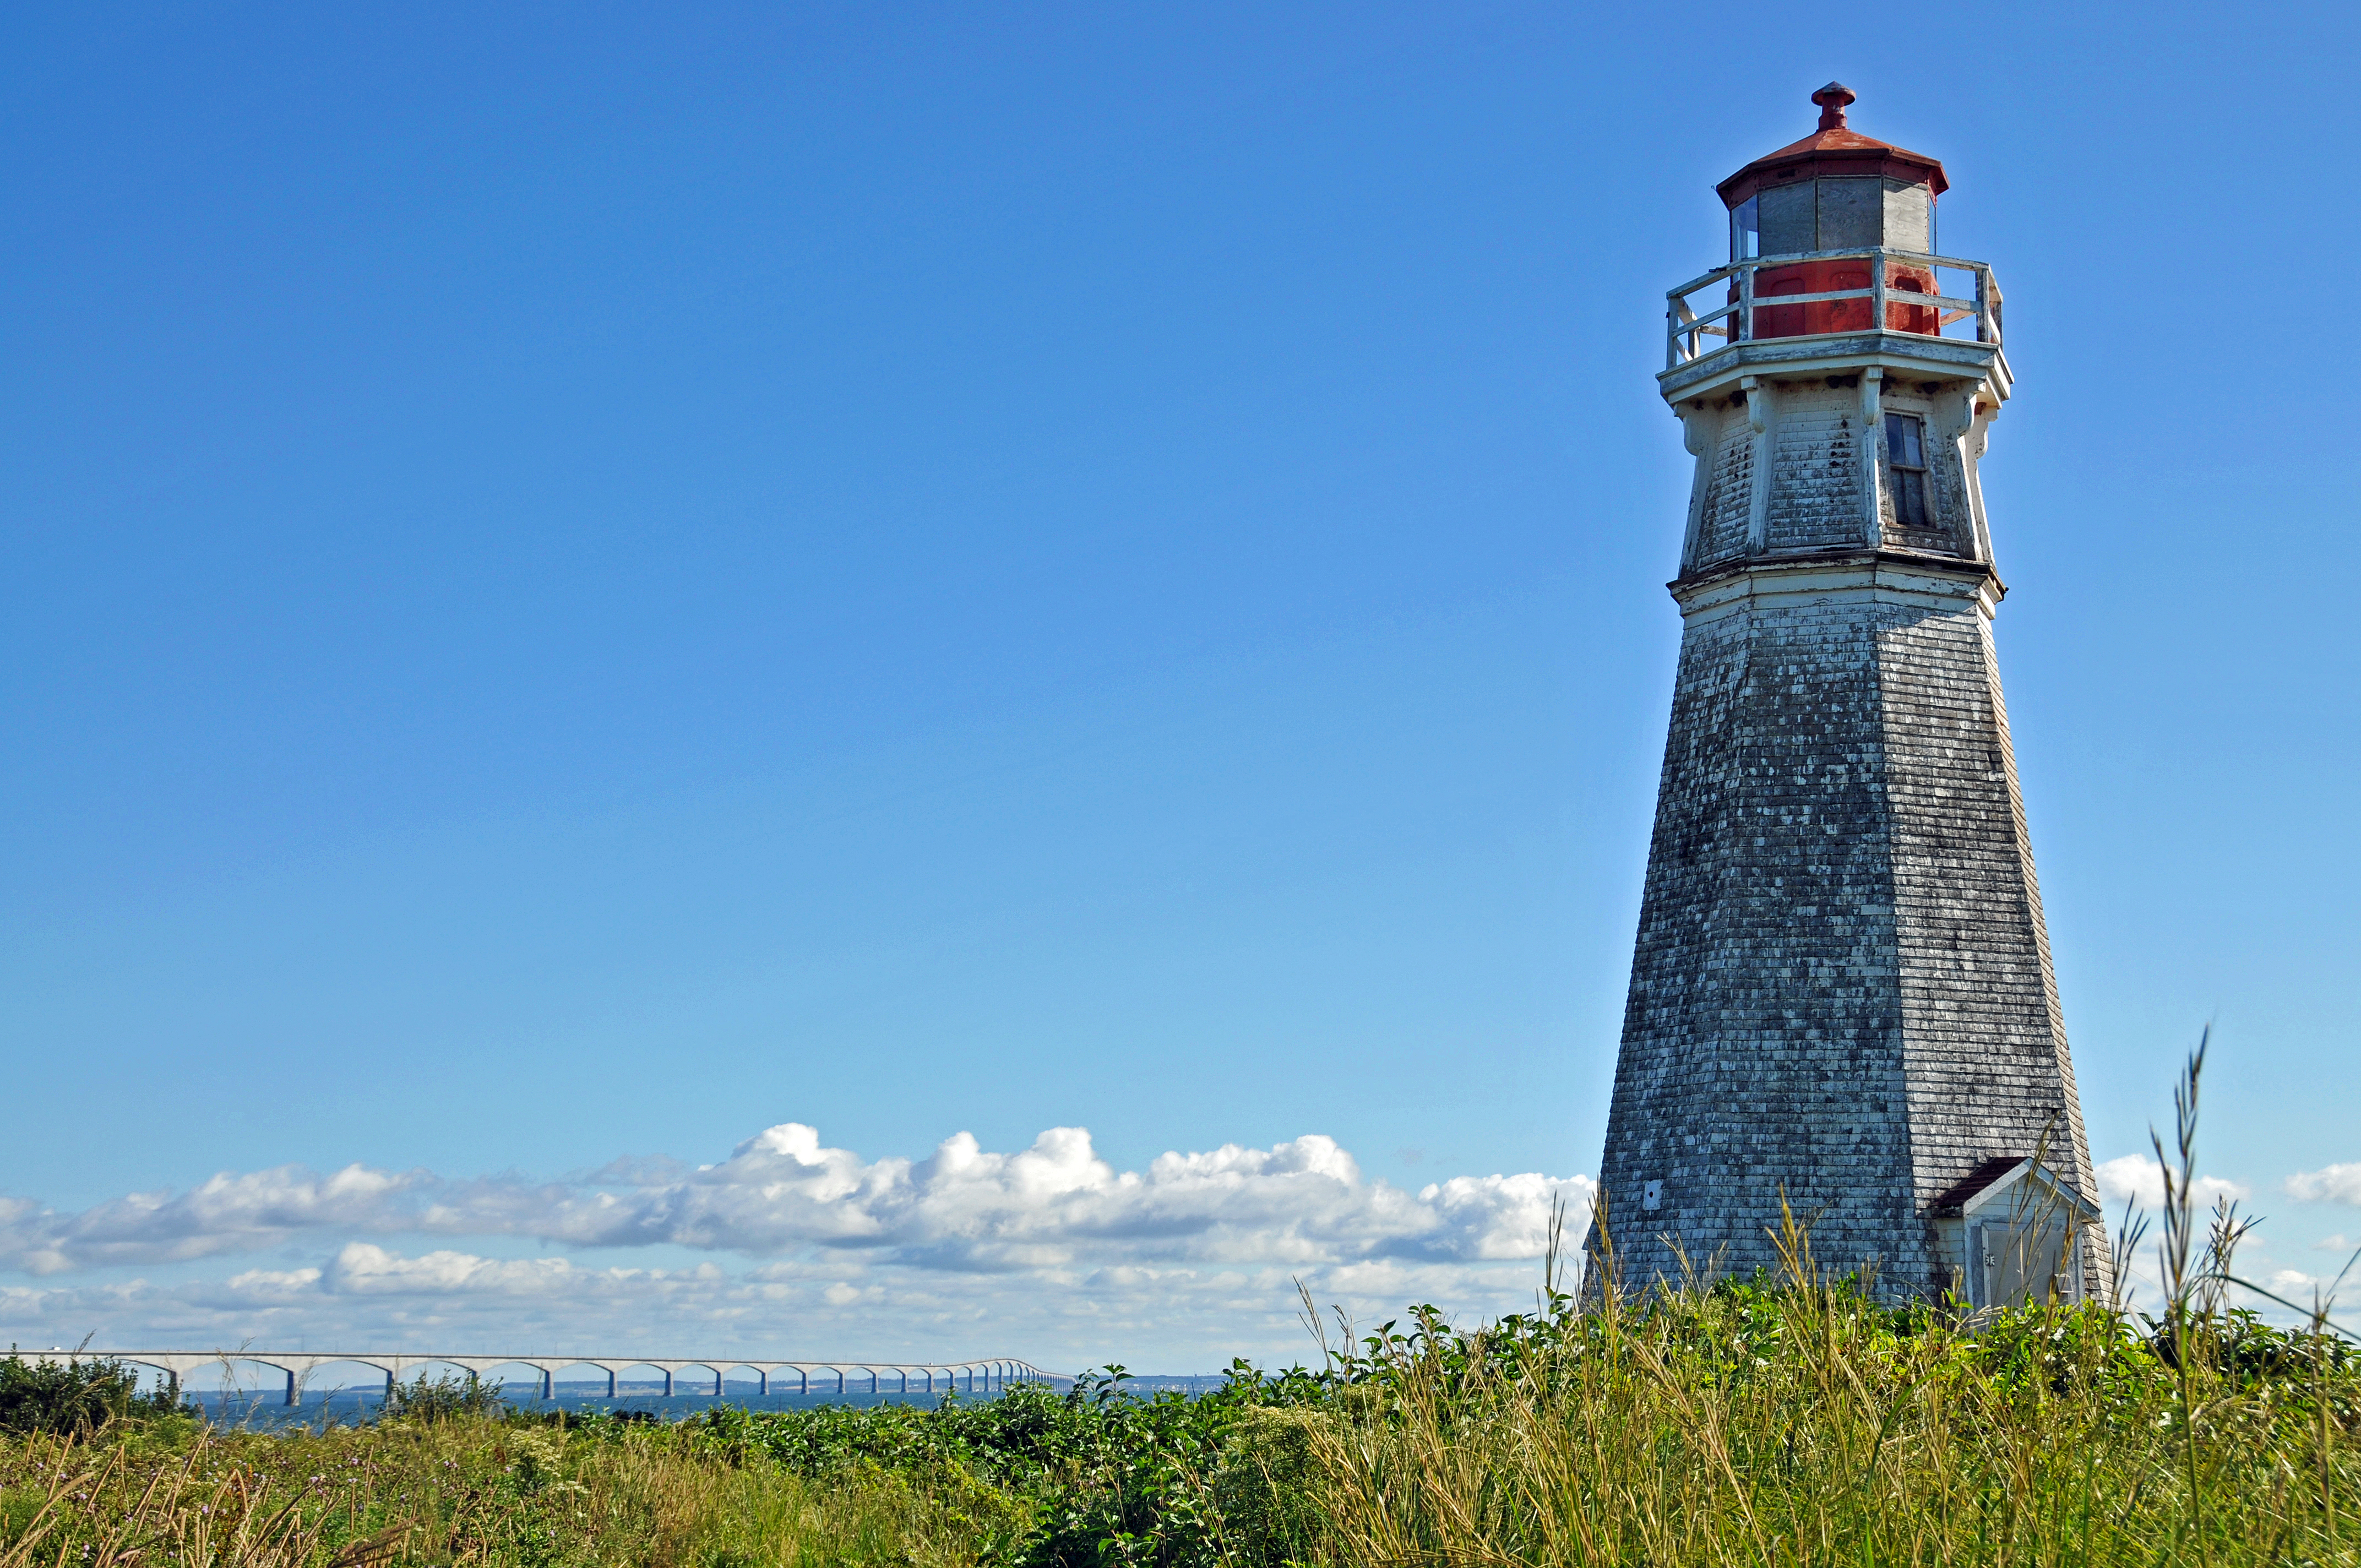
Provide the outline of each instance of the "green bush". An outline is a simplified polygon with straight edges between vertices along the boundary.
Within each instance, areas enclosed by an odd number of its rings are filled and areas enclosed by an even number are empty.
[[[1223,1440],[1221,1459],[1211,1478],[1212,1500],[1226,1560],[1247,1568],[1274,1568],[1313,1558],[1324,1538],[1323,1515],[1318,1503],[1322,1476],[1316,1443],[1338,1422],[1337,1413],[1300,1405],[1252,1408],[1240,1411]]]
[[[816,1480],[889,1472],[929,1480],[958,1471],[1021,1501],[1022,1525],[989,1545],[992,1560],[1024,1568],[1108,1563],[1196,1564],[1224,1561],[1231,1536],[1213,1479],[1229,1464],[1232,1492],[1246,1498],[1255,1521],[1241,1538],[1256,1554],[1226,1557],[1240,1563],[1280,1562],[1263,1547],[1268,1530],[1301,1516],[1277,1506],[1266,1481],[1257,1494],[1238,1467],[1264,1463],[1258,1438],[1235,1452],[1229,1444],[1241,1421],[1268,1408],[1323,1398],[1323,1381],[1299,1369],[1268,1378],[1239,1360],[1222,1388],[1194,1398],[1169,1390],[1143,1398],[1123,1390],[1128,1375],[1119,1366],[1082,1377],[1063,1394],[1043,1385],[1021,1385],[984,1402],[950,1396],[933,1408],[898,1405],[769,1412],[717,1408],[688,1423],[705,1443],[743,1461],[761,1457]],[[1278,1458],[1286,1475],[1301,1474],[1300,1453]]]
[[[391,1382],[377,1414],[379,1420],[412,1420],[431,1423],[463,1417],[496,1416],[507,1408],[502,1383],[483,1384],[474,1373],[432,1376],[423,1371],[411,1383]]]
[[[0,1365],[0,1431],[17,1432],[91,1433],[121,1418],[168,1415],[180,1409],[180,1401],[168,1390],[139,1396],[137,1371],[111,1358],[27,1359],[13,1348]]]

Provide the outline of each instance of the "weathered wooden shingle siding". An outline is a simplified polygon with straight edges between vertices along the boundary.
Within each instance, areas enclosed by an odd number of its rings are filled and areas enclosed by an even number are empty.
[[[1907,1051],[1916,1195],[1920,1208],[1982,1160],[2043,1150],[2045,1163],[2067,1186],[2096,1197],[1989,623],[1977,611],[1965,609],[1883,630],[1878,654],[1884,717],[1903,1022]],[[2093,1288],[2113,1288],[2103,1248],[2084,1259]]]
[[[1774,550],[1835,545],[1861,540],[1865,525],[1861,493],[1859,393],[1844,389],[1780,390],[1776,391],[1773,477],[1768,519],[1768,547]]]
[[[1716,457],[1700,538],[1699,559],[1708,562],[1732,558],[1742,552],[1746,546],[1752,477],[1752,435],[1743,408],[1722,414],[1716,442]]]
[[[1896,1291],[1938,1293],[1947,1285],[1927,1209],[1934,1197],[1987,1159],[2042,1153],[2063,1183],[2095,1197],[1987,618],[1997,590],[1984,565],[1861,549],[1758,556],[1703,570],[1675,587],[1687,614],[1600,1180],[1626,1269],[1641,1277],[1688,1263],[1741,1272],[1778,1264],[1772,1237],[1782,1201],[1811,1223],[1817,1257],[1841,1269],[1872,1259]],[[2085,1238],[2083,1277],[2103,1292],[2113,1281],[2103,1241]],[[1812,477],[1808,457],[1782,466],[1791,482]],[[1649,1182],[1660,1182],[1658,1209],[1643,1207]]]
[[[1892,870],[1884,825],[1883,731],[1872,604],[1741,615],[1691,627],[1684,641],[1601,1179],[1629,1261],[1642,1271],[1674,1266],[1653,1237],[1675,1236],[1692,1261],[1743,1270],[1774,1262],[1763,1227],[1775,1221],[1782,1189],[1800,1214],[1817,1214],[1824,1254],[1853,1263],[1863,1254],[1891,1255],[1915,1208]],[[1647,1179],[1664,1181],[1661,1210],[1642,1212],[1640,1193]]]

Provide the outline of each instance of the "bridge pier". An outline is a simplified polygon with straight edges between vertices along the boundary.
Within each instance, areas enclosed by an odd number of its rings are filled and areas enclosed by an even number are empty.
[[[666,1366],[664,1370],[664,1378],[663,1398],[669,1398],[674,1396],[675,1373],[672,1368]]]
[[[299,1407],[301,1402],[301,1393],[299,1378],[296,1371],[291,1367],[286,1370],[286,1379],[284,1401],[285,1406],[291,1408]]]
[[[542,1371],[540,1391],[540,1399],[545,1402],[554,1399],[554,1368],[544,1367]]]
[[[610,1366],[608,1370],[607,1380],[607,1398],[610,1400],[616,1399],[618,1385],[616,1373]]]

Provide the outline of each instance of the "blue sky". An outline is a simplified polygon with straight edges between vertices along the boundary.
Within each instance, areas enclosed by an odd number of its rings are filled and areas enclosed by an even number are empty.
[[[1727,29],[1565,7],[87,6],[16,9],[3,26],[5,557],[0,557],[0,1046],[6,1062],[0,1334],[470,1336],[606,1322],[646,1337],[838,1335],[847,1350],[1212,1365],[1235,1349],[1291,1354],[1290,1270],[1374,1307],[1423,1293],[1481,1311],[1530,1292],[1531,1207],[1597,1162],[1679,629],[1668,597],[1689,466],[1655,390],[1663,291],[1720,259],[1715,180],[1809,129],[1821,82],[1855,88],[1854,126],[1946,160],[1943,247],[1998,267],[2018,384],[1983,470],[2008,598],[1996,633],[2094,1155],[2140,1153],[2180,1051],[2216,1025],[2207,1164],[2268,1215],[2263,1262],[2296,1277],[2361,1229],[2356,1007],[2356,514],[2343,389],[2356,22],[2346,7],[1987,7],[1968,25]],[[855,1189],[900,1159],[955,1210],[938,1145],[971,1134],[1003,1199],[1053,1167],[1092,1192],[1171,1153],[1242,1150],[1163,1252],[1121,1216],[951,1262],[710,1226],[615,1234],[470,1210],[452,1193],[658,1192],[785,1124],[812,1127]],[[139,1213],[142,1240],[76,1254],[40,1241],[76,1217]],[[1304,1172],[1333,1182],[1319,1225],[1286,1207]]]

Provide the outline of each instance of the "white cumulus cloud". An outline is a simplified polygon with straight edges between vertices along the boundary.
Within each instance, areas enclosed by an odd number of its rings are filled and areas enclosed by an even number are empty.
[[[809,1249],[850,1250],[939,1268],[988,1272],[1124,1259],[1301,1265],[1377,1256],[1468,1260],[1532,1256],[1540,1251],[1554,1196],[1585,1212],[1588,1179],[1520,1175],[1457,1178],[1413,1190],[1365,1178],[1350,1153],[1317,1134],[1261,1149],[1228,1145],[1209,1152],[1163,1154],[1143,1171],[1117,1171],[1097,1154],[1085,1128],[1050,1128],[1017,1152],[986,1151],[966,1132],[946,1140],[926,1160],[862,1157],[822,1144],[816,1128],[788,1122],[745,1139],[722,1162],[691,1170],[668,1161],[618,1162],[583,1180],[462,1179],[351,1166],[324,1178],[300,1167],[218,1175],[188,1193],[140,1193],[68,1214],[17,1201],[0,1212],[0,1265],[40,1276],[109,1265],[148,1265],[275,1246],[304,1234],[511,1236],[580,1247],[677,1246],[771,1258]]]
[[[2298,1173],[2287,1179],[2283,1189],[2291,1196],[2304,1201],[2331,1201],[2361,1207],[2361,1162],[2334,1164],[2313,1172]]]
[[[2141,1208],[2158,1208],[2164,1201],[2164,1179],[2162,1168],[2152,1157],[2129,1155],[2097,1163],[2095,1171],[2103,1196],[2114,1201],[2129,1200]],[[2247,1186],[2224,1179],[2202,1175],[2194,1179],[2194,1195],[2198,1208],[2208,1209],[2220,1198],[2245,1201],[2251,1194]]]
[[[379,1227],[411,1211],[408,1201],[434,1184],[426,1172],[392,1173],[355,1164],[324,1177],[297,1165],[246,1173],[221,1173],[183,1194],[166,1191],[133,1193],[73,1214],[59,1214],[28,1201],[0,1199],[0,1265],[40,1275],[111,1263],[147,1263],[255,1250],[310,1230]]]
[[[1327,1136],[1162,1155],[1139,1170],[1115,1169],[1082,1128],[1050,1128],[1023,1148],[994,1152],[962,1132],[921,1158],[864,1157],[824,1144],[815,1127],[787,1122],[757,1133],[714,1164],[695,1168],[666,1157],[620,1159],[581,1177],[549,1181],[350,1167],[324,1176],[300,1167],[223,1173],[186,1191],[136,1193],[74,1212],[0,1198],[0,1266],[52,1283],[0,1288],[0,1336],[211,1345],[287,1337],[513,1344],[539,1334],[571,1343],[730,1343],[783,1354],[797,1346],[968,1353],[1016,1333],[1049,1365],[1100,1343],[1119,1357],[1160,1344],[1213,1359],[1297,1344],[1295,1280],[1356,1313],[1395,1313],[1414,1299],[1480,1315],[1531,1307],[1554,1202],[1565,1204],[1574,1242],[1587,1218],[1592,1181],[1532,1173],[1459,1176],[1410,1189],[1365,1175],[1352,1155]],[[225,1277],[189,1277],[205,1260],[238,1253],[275,1253]],[[145,1268],[172,1276],[73,1285],[60,1276]],[[675,1266],[681,1248],[739,1260]],[[610,1266],[614,1248],[666,1266]]]

